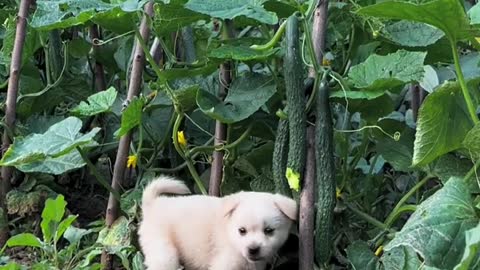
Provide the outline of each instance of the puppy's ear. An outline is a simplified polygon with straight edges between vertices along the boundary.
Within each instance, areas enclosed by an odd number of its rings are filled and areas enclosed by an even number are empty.
[[[294,221],[297,221],[298,209],[296,201],[292,199],[285,196],[279,194],[275,194],[274,197],[274,203],[277,208],[285,215],[289,218]]]
[[[231,216],[239,204],[239,201],[236,195],[231,195],[224,197],[223,209],[222,207],[223,216],[227,218]]]

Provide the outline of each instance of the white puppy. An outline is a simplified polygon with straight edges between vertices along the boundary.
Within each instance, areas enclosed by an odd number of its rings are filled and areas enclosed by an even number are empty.
[[[139,242],[145,257],[145,264],[148,270],[178,270],[182,265],[188,270],[263,270],[286,240],[293,222],[297,217],[297,205],[295,201],[282,195],[257,192],[241,192],[221,198],[201,195],[174,197],[160,196],[164,194],[190,194],[189,190],[182,182],[163,176],[148,185],[144,191],[142,200],[143,218],[139,228]]]

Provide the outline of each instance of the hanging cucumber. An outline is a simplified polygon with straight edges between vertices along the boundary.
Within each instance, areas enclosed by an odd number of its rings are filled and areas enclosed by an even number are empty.
[[[303,173],[305,163],[306,143],[306,136],[305,89],[303,85],[303,63],[301,57],[300,42],[298,22],[298,17],[294,14],[288,18],[286,28],[286,50],[284,60],[284,72],[286,91],[286,97],[288,109],[289,143],[287,166],[286,171],[286,175],[290,188],[297,192],[299,191],[301,176]]]
[[[273,178],[275,187],[275,192],[287,196],[291,197],[291,191],[288,185],[285,175],[287,163],[289,128],[288,119],[280,119],[278,123],[277,129],[277,133],[274,146],[272,165]]]
[[[317,262],[321,264],[328,262],[331,253],[332,245],[333,221],[333,213],[336,201],[335,194],[335,187],[334,150],[333,131],[329,99],[329,90],[327,80],[323,80],[318,91],[316,101],[315,146],[316,170],[317,204],[317,211],[315,225],[315,253]]]

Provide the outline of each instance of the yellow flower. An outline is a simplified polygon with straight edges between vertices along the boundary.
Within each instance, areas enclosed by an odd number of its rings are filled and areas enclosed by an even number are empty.
[[[137,161],[138,159],[136,155],[131,155],[129,156],[128,157],[127,164],[127,168],[136,168],[137,164]]]
[[[330,66],[331,65],[331,61],[325,57],[324,57],[322,61],[322,66]]]
[[[337,187],[336,190],[336,197],[337,199],[341,198],[342,194],[342,193],[341,189]]]
[[[290,188],[295,191],[298,192],[300,188],[300,173],[296,172],[290,168],[287,168],[286,173],[286,177]]]
[[[375,252],[375,256],[379,257],[383,252],[383,245],[380,245]]]
[[[178,142],[182,147],[186,147],[187,143],[187,141],[184,134],[184,131],[178,131],[177,134],[177,138]]]

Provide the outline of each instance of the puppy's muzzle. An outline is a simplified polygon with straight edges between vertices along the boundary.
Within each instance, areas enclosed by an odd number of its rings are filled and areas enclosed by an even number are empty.
[[[261,247],[256,245],[254,246],[252,246],[248,247],[248,259],[252,261],[257,261],[262,260],[262,257],[260,255]]]
[[[249,247],[248,250],[250,256],[257,256],[260,252],[260,248],[259,246],[255,246],[253,247]]]

